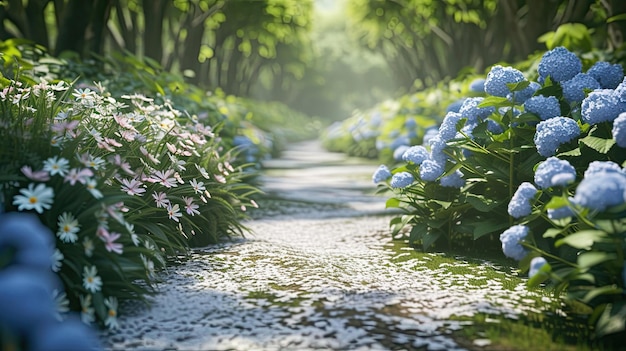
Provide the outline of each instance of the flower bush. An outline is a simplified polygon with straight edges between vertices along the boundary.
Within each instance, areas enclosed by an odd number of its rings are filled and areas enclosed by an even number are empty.
[[[413,244],[420,244],[425,249],[435,246],[477,247],[471,242],[481,242],[480,248],[501,246],[505,256],[518,261],[523,270],[530,270],[530,286],[550,280],[557,295],[562,295],[572,311],[588,316],[598,337],[626,331],[626,288],[624,279],[626,247],[626,153],[623,147],[624,116],[626,112],[626,82],[621,66],[603,62],[584,62],[564,47],[557,47],[543,54],[536,65],[537,71],[523,74],[518,70],[497,65],[486,76],[483,96],[472,96],[465,99],[458,110],[445,115],[436,134],[425,143],[408,145],[396,166],[389,169],[389,175],[372,178],[382,192],[391,192],[395,195],[387,201],[387,206],[405,211],[390,222],[394,235],[400,235],[408,227],[408,239]]]
[[[4,55],[0,99],[1,118],[0,123],[0,211],[32,212],[55,234],[56,250],[44,260],[52,259],[50,267],[62,280],[69,309],[79,311],[84,322],[116,327],[119,302],[126,299],[141,299],[153,292],[159,269],[164,266],[168,258],[187,254],[189,246],[203,246],[232,235],[242,235],[246,230],[242,223],[248,207],[258,205],[248,198],[258,190],[240,181],[245,175],[242,168],[233,166],[237,151],[225,148],[216,130],[196,116],[174,108],[166,96],[159,96],[158,100],[138,93],[113,97],[104,84],[77,87],[65,81],[40,77],[16,58]]]

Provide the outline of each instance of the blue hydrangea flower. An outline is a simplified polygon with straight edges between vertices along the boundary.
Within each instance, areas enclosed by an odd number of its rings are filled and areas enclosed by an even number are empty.
[[[549,219],[556,220],[574,216],[575,214],[571,208],[571,207],[567,206],[563,206],[555,209],[548,209],[547,214]]]
[[[393,188],[404,188],[412,184],[414,180],[414,178],[412,174],[407,172],[400,172],[393,175],[391,180],[390,185]]]
[[[584,100],[586,96],[585,90],[595,90],[600,89],[600,85],[597,80],[592,77],[591,75],[583,73],[579,73],[573,78],[562,83],[563,96],[567,101],[571,103],[576,102],[580,102]]]
[[[540,188],[543,189],[556,186],[563,186],[568,184],[572,181],[575,180],[576,174],[575,168],[566,160],[561,160],[556,157],[550,157],[540,163],[535,172],[534,179],[535,184]]]
[[[536,132],[534,138],[534,142],[537,148],[539,154],[545,157],[553,156],[560,145],[568,142],[580,135],[580,129],[577,123],[573,119],[566,117],[554,117],[539,123],[536,128]]]
[[[619,147],[626,148],[626,113],[621,113],[613,122],[612,134],[614,139]]]
[[[623,81],[615,88],[614,93],[619,101],[625,103],[626,103],[626,77],[624,77]]]
[[[444,173],[445,168],[445,164],[435,161],[437,160],[428,159],[423,162],[420,166],[420,178],[425,181],[434,181]]]
[[[522,90],[514,92],[511,96],[511,94],[506,97],[518,104],[522,104],[527,100],[533,96],[541,87],[542,86],[538,83],[533,81],[534,82],[530,82],[529,86]]]
[[[504,131],[501,125],[493,119],[487,118],[487,130],[492,133],[495,134],[500,134]]]
[[[584,174],[584,178],[588,178],[596,174],[601,173],[616,173],[626,175],[623,169],[616,163],[612,161],[593,161],[589,163],[589,164]]]
[[[581,116],[583,121],[591,125],[594,125],[602,122],[613,121],[621,113],[626,111],[626,103],[620,101],[614,90],[606,89],[592,91],[582,102],[581,107]]]
[[[465,185],[465,181],[463,178],[463,173],[458,170],[455,172],[440,179],[440,185],[447,187],[460,188]]]
[[[473,92],[480,93],[484,93],[485,91],[485,79],[481,78],[477,78],[472,81],[469,85],[469,90]]]
[[[453,112],[448,112],[444,118],[439,128],[439,135],[440,139],[444,141],[448,141],[456,137],[457,132],[456,127],[457,123],[463,118],[461,114]]]
[[[599,172],[590,177],[585,177],[580,183],[576,189],[572,202],[578,205],[597,211],[603,211],[609,207],[623,204],[625,201],[624,197],[626,189],[626,176],[622,174],[613,172]]]
[[[525,101],[524,106],[525,111],[532,113],[540,117],[541,120],[546,120],[561,115],[560,105],[557,98],[553,96],[545,97],[541,95],[537,95],[539,96],[534,96]]]
[[[484,89],[486,93],[494,96],[505,97],[511,92],[507,84],[520,82],[526,79],[525,78],[522,72],[512,67],[504,67],[500,65],[495,65],[490,70],[484,83]]]
[[[380,165],[377,170],[373,173],[372,179],[374,183],[379,183],[384,181],[390,177],[392,176],[390,171],[386,165]]]
[[[37,216],[33,214],[16,212],[10,213],[0,214],[0,252],[9,249],[15,250],[15,254],[11,263],[17,265],[36,268],[37,269],[47,270],[51,267],[54,250],[54,236],[50,230],[40,222]]]
[[[537,274],[543,266],[544,267],[547,263],[547,261],[542,257],[534,257],[531,261],[528,275],[530,279],[531,278]]]
[[[438,136],[430,140],[430,147],[431,151],[430,155],[430,159],[442,164],[446,164],[445,163],[448,158],[448,156],[444,151],[448,144]]]
[[[538,67],[538,71],[540,78],[540,82],[542,82],[549,76],[553,82],[562,82],[571,79],[577,74],[582,72],[582,64],[580,59],[573,53],[561,46],[546,52],[542,57]]]
[[[432,127],[426,130],[422,141],[423,145],[430,145],[430,141],[437,136],[438,136],[438,128],[436,127]]]
[[[526,256],[528,251],[519,243],[525,239],[529,232],[529,227],[522,225],[516,225],[511,227],[505,231],[500,235],[500,240],[502,244],[502,250],[506,257],[512,258],[518,261],[522,260]]]
[[[409,148],[410,147],[406,145],[402,145],[400,146],[394,150],[393,155],[394,160],[398,161],[402,160],[403,155]]]
[[[466,99],[459,99],[449,104],[446,109],[446,113],[451,112],[456,112],[458,113],[463,104],[465,100]]]
[[[508,205],[508,214],[515,218],[520,218],[529,215],[532,211],[532,204],[531,202],[536,194],[537,190],[531,183],[527,182],[523,182],[518,188],[511,199]]]
[[[410,140],[408,136],[404,135],[402,135],[393,140],[390,144],[389,147],[391,150],[394,150],[401,146],[406,146],[410,145]]]
[[[608,62],[602,61],[597,61],[586,73],[594,78],[600,84],[601,88],[606,89],[615,89],[622,81],[624,77],[623,67],[619,64],[612,64]]]
[[[406,150],[404,154],[402,155],[402,159],[407,162],[411,162],[419,166],[425,159],[426,161],[429,157],[429,153],[424,146],[420,145],[416,145],[418,146],[413,146]]]
[[[495,111],[494,107],[481,108],[477,107],[484,99],[483,97],[472,97],[466,99],[460,109],[459,112],[462,116],[468,120],[468,123],[475,123],[487,117]]]
[[[404,123],[405,128],[410,129],[415,128],[417,125],[417,123],[415,119],[413,118],[407,118]]]
[[[100,343],[97,333],[80,320],[79,316],[71,316],[62,322],[54,322],[45,324],[40,326],[33,331],[29,340],[29,350],[102,350],[102,346]]]

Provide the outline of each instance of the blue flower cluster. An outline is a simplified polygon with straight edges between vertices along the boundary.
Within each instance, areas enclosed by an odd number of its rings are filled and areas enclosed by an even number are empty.
[[[601,88],[606,89],[614,89],[622,82],[624,75],[623,67],[619,64],[611,64],[607,62],[602,61],[598,61],[586,72],[596,80],[599,84]]]
[[[448,112],[444,118],[439,128],[439,137],[444,141],[448,141],[456,137],[457,132],[456,127],[457,123],[464,117],[460,113]]]
[[[534,142],[537,148],[539,154],[545,157],[553,156],[560,145],[568,142],[580,135],[580,129],[577,123],[573,119],[566,117],[554,117],[539,123],[536,128],[536,132],[534,138]]]
[[[519,104],[523,103],[534,95],[541,87],[540,83],[534,82],[530,82],[529,86],[522,90],[514,92],[512,96],[508,96],[506,97],[510,99],[516,103]]]
[[[53,235],[48,228],[42,225],[36,216],[24,213],[0,213],[0,254],[13,255],[2,259],[8,259],[8,264],[0,270],[0,329],[7,332],[17,340],[22,340],[33,350],[96,350],[101,348],[94,331],[78,319],[72,317],[60,322],[57,307],[53,301],[54,291],[62,291],[62,285],[51,269],[54,248]]]
[[[597,172],[591,177],[585,177],[577,187],[572,202],[577,205],[597,211],[603,211],[609,207],[623,204],[626,200],[625,198],[626,186],[626,175],[615,172]]]
[[[493,96],[506,97],[512,92],[506,84],[517,83],[526,80],[522,72],[512,67],[504,67],[500,65],[493,66],[488,74],[484,84],[484,88],[485,92]]]
[[[553,156],[548,158],[543,162],[540,163],[535,172],[534,181],[540,189],[544,189],[556,186],[564,186],[574,181],[576,176],[575,168],[566,160],[561,160]]]
[[[542,57],[538,66],[538,71],[540,78],[539,80],[541,84],[547,77],[550,77],[552,81],[559,82],[567,81],[582,71],[582,62],[576,55],[565,48],[561,46],[546,52]]]
[[[603,173],[611,173],[626,174],[622,168],[616,163],[612,161],[593,161],[588,164],[587,168],[583,176],[585,178],[589,178],[596,174]]]
[[[530,279],[531,278],[537,274],[546,264],[548,264],[545,258],[541,257],[535,257],[531,260],[528,275]]]
[[[439,177],[444,173],[445,169],[444,164],[435,160],[429,159],[424,161],[421,165],[419,170],[420,172],[420,178],[425,181],[436,181],[438,177]]]
[[[621,101],[615,91],[610,89],[600,89],[592,92],[582,101],[581,110],[581,116],[583,121],[591,125],[594,125],[602,122],[613,121],[617,116],[623,112],[626,112],[626,103]]]
[[[411,162],[419,166],[421,163],[429,158],[429,153],[425,147],[421,145],[412,146],[406,150],[402,157],[403,160],[407,162]]]
[[[502,244],[502,248],[503,252],[507,257],[512,258],[518,261],[522,260],[526,256],[528,251],[519,243],[525,239],[529,232],[529,227],[522,225],[516,225],[511,227],[505,231],[500,235],[500,240]]]
[[[466,123],[476,123],[484,119],[494,112],[495,112],[495,107],[486,107],[484,108],[476,107],[485,99],[481,97],[473,97],[465,99],[463,104],[459,110],[459,113],[469,121]]]
[[[613,122],[612,134],[614,139],[616,143],[619,147],[626,148],[626,112],[620,114]]]
[[[374,183],[379,183],[384,181],[391,177],[392,175],[389,169],[386,165],[380,165],[373,174],[372,179]]]
[[[592,91],[601,88],[600,84],[594,77],[589,74],[584,73],[580,73],[568,81],[562,82],[563,96],[569,103],[580,102],[584,100],[586,96],[585,90],[589,90]]]
[[[561,112],[559,102],[557,98],[553,96],[545,97],[541,95],[537,95],[530,98],[524,102],[524,109],[528,112],[535,114],[540,117],[541,120],[546,120],[555,117],[560,116]]]
[[[521,183],[511,199],[508,205],[508,214],[515,218],[520,218],[529,215],[532,211],[532,201],[538,190],[530,183],[526,182]]]
[[[393,151],[393,156],[394,160],[399,161],[403,160],[403,156],[405,152],[409,149],[409,146],[405,145],[402,145],[398,147]]]
[[[392,176],[392,178],[390,182],[390,186],[393,188],[404,188],[412,184],[414,180],[414,178],[412,174],[408,172],[398,172]]]
[[[549,219],[556,220],[574,216],[574,213],[570,206],[563,206],[558,208],[552,209],[548,209],[547,214]]]
[[[463,178],[463,173],[458,170],[455,171],[455,172],[448,175],[440,179],[440,185],[447,187],[460,188],[465,185],[465,181]]]

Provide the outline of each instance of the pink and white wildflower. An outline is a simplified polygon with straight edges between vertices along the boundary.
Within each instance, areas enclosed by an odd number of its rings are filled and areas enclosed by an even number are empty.
[[[165,208],[169,206],[170,205],[170,201],[167,197],[165,193],[161,192],[154,192],[152,195],[158,208]]]
[[[185,210],[187,214],[193,216],[201,213],[197,210],[200,206],[194,203],[194,199],[190,197],[183,196],[182,198],[185,203]]]
[[[64,178],[65,182],[69,182],[72,186],[76,184],[78,182],[82,184],[86,184],[88,179],[94,175],[93,171],[91,169],[85,168],[84,169],[72,168]]]
[[[179,222],[179,218],[183,217],[182,216],[182,213],[180,212],[180,208],[178,204],[174,204],[173,207],[171,204],[167,206],[167,210],[169,219],[176,221],[174,222]]]
[[[26,177],[33,181],[44,182],[50,180],[50,176],[48,172],[44,170],[40,171],[33,171],[31,167],[29,166],[23,166],[20,170]]]
[[[141,196],[146,192],[146,190],[143,186],[143,183],[135,178],[131,179],[123,179],[121,180],[122,184],[121,190],[129,195],[134,196],[134,195]]]
[[[110,232],[104,227],[99,227],[97,231],[98,236],[105,244],[105,249],[109,252],[113,252],[119,254],[123,254],[123,244],[114,242],[121,237],[121,234],[116,232]]]

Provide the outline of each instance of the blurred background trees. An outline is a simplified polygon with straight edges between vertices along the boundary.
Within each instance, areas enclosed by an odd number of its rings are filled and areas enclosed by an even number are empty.
[[[367,108],[386,98],[434,84],[467,72],[481,72],[494,63],[521,60],[533,53],[546,48],[546,41],[553,39],[559,26],[566,23],[577,23],[585,26],[561,27],[561,31],[580,31],[586,45],[616,52],[623,51],[623,36],[626,31],[626,1],[620,0],[271,0],[4,0],[0,9],[0,39],[27,38],[62,56],[70,52],[85,59],[92,55],[107,56],[114,52],[124,52],[160,65],[164,70],[181,73],[190,82],[209,90],[221,89],[228,94],[283,102],[306,113],[330,119],[344,119],[354,108]],[[541,36],[552,31],[552,37]]]

